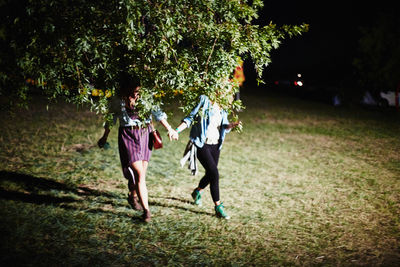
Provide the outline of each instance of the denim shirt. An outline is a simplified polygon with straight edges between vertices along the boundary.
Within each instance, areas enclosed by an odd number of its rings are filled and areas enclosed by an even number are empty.
[[[196,146],[200,148],[205,144],[207,130],[210,123],[210,109],[212,108],[212,104],[208,97],[201,94],[199,103],[193,109],[188,116],[183,119],[189,128],[193,123],[190,133],[190,140],[195,143]],[[219,128],[220,135],[219,140],[219,149],[221,149],[226,133],[230,132],[230,129],[226,129],[229,125],[228,114],[225,110],[221,110],[222,119],[221,124]]]
[[[138,119],[132,119],[127,110],[126,111],[125,101],[117,97],[114,97],[111,101],[110,111],[113,113],[113,122],[115,125],[118,118],[121,126],[119,127],[141,126],[145,126],[152,122],[152,115],[148,118],[143,122]],[[167,119],[167,114],[160,110],[151,111],[156,121],[160,121],[164,119]]]

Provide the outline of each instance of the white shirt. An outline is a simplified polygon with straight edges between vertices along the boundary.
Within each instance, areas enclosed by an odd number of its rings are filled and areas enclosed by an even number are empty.
[[[220,135],[219,126],[221,125],[222,121],[222,117],[221,110],[218,104],[214,103],[211,108],[210,112],[209,113],[209,118],[210,122],[206,133],[206,144],[218,144],[219,139]]]

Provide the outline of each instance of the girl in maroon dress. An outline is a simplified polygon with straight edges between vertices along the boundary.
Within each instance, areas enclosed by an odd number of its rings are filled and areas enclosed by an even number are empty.
[[[145,122],[138,118],[137,102],[139,98],[140,86],[138,80],[131,77],[125,77],[121,83],[120,97],[111,102],[111,110],[114,115],[114,124],[119,117],[120,124],[118,136],[118,142],[121,165],[124,176],[128,181],[129,194],[128,195],[128,201],[135,210],[143,210],[143,220],[148,223],[151,219],[151,215],[148,203],[148,191],[146,185],[146,173],[151,154],[151,150],[149,144],[149,136],[151,129],[150,125],[152,119],[151,115]],[[166,128],[170,140],[177,140],[178,136],[177,131],[173,130],[167,121],[167,115],[160,110],[152,111],[153,118]],[[104,133],[102,137],[98,142],[99,147],[104,147],[110,130],[106,124]]]

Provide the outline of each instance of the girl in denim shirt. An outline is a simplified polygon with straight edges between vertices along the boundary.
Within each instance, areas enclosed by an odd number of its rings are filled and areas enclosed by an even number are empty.
[[[220,108],[217,102],[212,102],[206,95],[201,95],[198,103],[190,113],[189,115],[182,120],[182,123],[175,129],[179,133],[191,126],[192,126],[190,133],[190,141],[197,147],[197,157],[205,170],[205,174],[200,181],[197,188],[191,194],[194,200],[194,204],[201,206],[201,197],[204,188],[210,184],[210,190],[213,201],[215,205],[215,212],[217,217],[226,219],[230,218],[225,211],[223,204],[220,200],[219,189],[219,179],[218,164],[220,153],[225,136],[232,128],[240,124],[241,122],[229,123],[228,119],[228,115],[226,111]]]

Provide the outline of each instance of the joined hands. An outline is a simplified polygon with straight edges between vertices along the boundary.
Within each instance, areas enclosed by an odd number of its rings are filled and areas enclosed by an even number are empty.
[[[168,136],[171,142],[173,140],[177,140],[179,139],[179,135],[177,131],[172,129],[171,128],[168,132]]]

